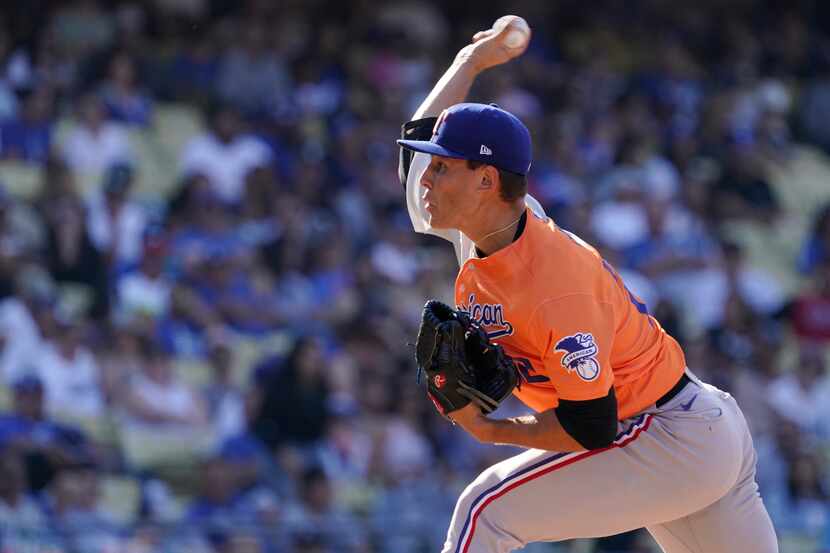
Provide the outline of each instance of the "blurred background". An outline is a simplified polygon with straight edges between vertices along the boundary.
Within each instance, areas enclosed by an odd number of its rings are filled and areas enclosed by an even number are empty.
[[[415,553],[439,551],[457,495],[479,470],[517,451],[478,444],[440,418],[415,383],[412,344],[424,299],[451,300],[456,263],[449,244],[411,232],[398,177],[395,138],[460,46],[504,13],[520,13],[535,31],[527,55],[480,78],[471,98],[497,102],[526,121],[536,143],[530,188],[558,223],[596,245],[684,347],[691,370],[737,396],[750,420],[759,455],[758,481],[787,553],[830,552],[830,376],[830,4],[821,0],[753,1],[575,0],[477,3],[412,1],[29,0],[3,3],[0,31],[0,552]],[[603,540],[527,547],[527,552],[644,553],[655,550],[647,533],[637,532]],[[513,403],[503,413],[522,413]]]

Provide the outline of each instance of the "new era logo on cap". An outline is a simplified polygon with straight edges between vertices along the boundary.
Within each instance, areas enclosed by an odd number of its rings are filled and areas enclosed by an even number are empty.
[[[485,145],[481,145],[480,151],[480,155],[486,155],[491,156],[492,154],[492,150],[486,146]]]

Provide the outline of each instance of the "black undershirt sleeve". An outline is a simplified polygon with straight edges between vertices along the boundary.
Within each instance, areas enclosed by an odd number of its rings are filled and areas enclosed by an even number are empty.
[[[426,118],[409,121],[402,126],[401,138],[408,140],[429,140],[432,136],[432,132],[438,117],[428,117]],[[406,182],[411,163],[413,152],[404,148],[400,148],[399,165],[399,178],[402,185],[406,190]]]
[[[581,401],[561,400],[555,410],[558,419],[564,430],[573,438],[588,450],[599,449],[610,446],[616,437],[618,417],[617,402],[613,386],[607,396],[602,398]]]

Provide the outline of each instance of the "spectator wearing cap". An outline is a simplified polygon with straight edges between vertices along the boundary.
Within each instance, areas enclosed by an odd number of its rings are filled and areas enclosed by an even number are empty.
[[[217,104],[211,106],[207,112],[208,132],[194,138],[185,146],[181,159],[181,172],[186,175],[197,173],[204,174],[208,179],[214,192],[224,204],[238,205],[242,199],[246,176],[252,169],[269,165],[272,161],[272,154],[267,145],[259,138],[244,133],[242,119],[237,109],[228,105]]]
[[[27,375],[18,379],[13,386],[13,398],[12,413],[0,416],[0,450],[4,451],[0,458],[6,457],[11,452],[16,452],[23,456],[30,488],[35,491],[42,489],[51,481],[58,468],[88,458],[90,454],[87,440],[78,429],[48,419],[44,406],[44,391],[42,382],[37,376]]]
[[[112,272],[119,273],[128,268],[134,267],[139,261],[142,253],[142,238],[147,225],[145,212],[138,204],[129,198],[134,179],[134,168],[126,163],[117,163],[107,168],[103,178],[102,194],[93,196],[87,211],[87,223],[93,244],[103,253]]]
[[[60,146],[62,157],[72,170],[85,175],[100,175],[109,167],[117,163],[132,160],[132,154],[126,130],[118,124],[106,120],[105,106],[99,97],[90,93],[81,98],[78,103],[76,122]]]

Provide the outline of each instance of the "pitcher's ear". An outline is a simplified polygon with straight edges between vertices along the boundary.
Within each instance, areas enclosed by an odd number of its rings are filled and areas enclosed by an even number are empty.
[[[491,189],[495,187],[498,180],[498,171],[494,166],[487,165],[482,172],[480,184],[479,188],[483,190],[487,189]]]

